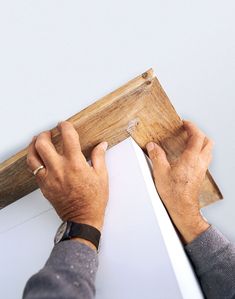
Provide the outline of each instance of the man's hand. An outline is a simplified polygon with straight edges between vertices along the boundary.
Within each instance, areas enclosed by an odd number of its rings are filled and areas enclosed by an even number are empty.
[[[91,156],[92,167],[88,164],[81,150],[78,133],[70,122],[64,121],[57,126],[61,134],[63,146],[62,155],[57,152],[51,140],[51,135],[50,131],[43,132],[33,139],[28,148],[27,164],[32,171],[41,165],[46,166],[38,172],[36,176],[37,182],[43,194],[51,203],[54,207],[60,218],[64,221],[70,220],[76,222],[88,224],[101,230],[103,225],[105,210],[109,194],[108,179],[108,175],[105,162],[105,152],[107,148],[107,142],[102,142],[93,149]]]
[[[199,203],[199,192],[207,170],[212,157],[211,151],[212,153],[213,142],[204,135],[195,125],[188,121],[184,121],[184,126],[188,134],[188,142],[183,154],[175,161],[170,164],[163,149],[158,145],[152,142],[148,143],[146,147],[153,166],[153,174],[157,190],[173,221],[183,238],[185,243],[189,243],[207,229],[210,225],[205,221],[200,212]]]

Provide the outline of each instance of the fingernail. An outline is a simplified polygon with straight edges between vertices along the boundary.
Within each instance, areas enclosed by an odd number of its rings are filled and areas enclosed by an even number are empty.
[[[147,150],[149,151],[153,150],[155,146],[154,142],[149,142],[146,146]]]
[[[108,146],[108,143],[106,141],[101,143],[102,148],[106,151]]]

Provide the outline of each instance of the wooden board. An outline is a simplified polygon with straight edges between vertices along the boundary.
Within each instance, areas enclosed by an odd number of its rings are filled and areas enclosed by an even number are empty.
[[[130,136],[136,141],[141,148],[145,151],[146,143],[152,140],[160,144],[165,150],[170,160],[177,158],[179,154],[183,151],[187,137],[185,130],[183,129],[182,122],[154,74],[152,69],[151,69],[99,100],[70,118],[68,120],[73,123],[80,136],[81,148],[86,158],[89,159],[92,148],[100,142],[106,140],[111,147]],[[29,171],[26,163],[27,147],[9,159],[0,164],[0,208],[4,207],[38,188],[35,178]],[[200,205],[202,207],[222,198],[222,194],[209,172],[207,172],[200,194]],[[59,131],[55,128],[51,130],[52,134],[52,140],[58,151],[61,149],[61,141]]]

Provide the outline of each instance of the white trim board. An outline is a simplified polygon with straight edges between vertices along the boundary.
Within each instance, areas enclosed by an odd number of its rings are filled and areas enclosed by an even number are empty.
[[[96,282],[97,292],[96,299],[119,299],[158,298],[171,299],[183,298],[198,299],[203,298],[201,291],[182,246],[156,191],[145,155],[132,138],[129,138],[107,151],[106,158],[109,173],[110,189],[110,199],[107,207],[105,224],[102,236],[99,258],[100,263]],[[1,267],[0,274],[1,281],[7,282],[1,285],[1,293],[4,299],[21,298],[24,285],[29,277],[40,269],[46,261],[53,246],[53,238],[60,221],[52,207],[43,197],[38,190],[0,211],[0,236],[1,252],[0,263]]]

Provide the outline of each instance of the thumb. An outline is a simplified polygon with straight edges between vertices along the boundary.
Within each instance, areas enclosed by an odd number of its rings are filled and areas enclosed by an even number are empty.
[[[102,173],[107,171],[105,160],[105,153],[107,149],[108,145],[109,144],[105,141],[99,144],[92,150],[91,157],[92,166],[93,166],[97,173]]]
[[[167,159],[165,151],[158,145],[157,144],[153,142],[149,142],[146,146],[146,147],[148,154],[149,157],[153,165],[153,171],[164,172],[170,167],[170,165]]]

